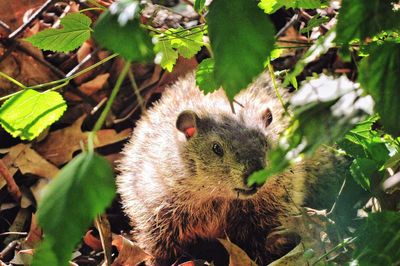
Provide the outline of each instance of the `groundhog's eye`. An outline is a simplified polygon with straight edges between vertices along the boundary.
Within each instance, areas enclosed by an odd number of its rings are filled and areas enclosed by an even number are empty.
[[[222,157],[224,153],[223,148],[219,145],[221,144],[215,143],[214,143],[212,147],[213,152],[219,156]]]

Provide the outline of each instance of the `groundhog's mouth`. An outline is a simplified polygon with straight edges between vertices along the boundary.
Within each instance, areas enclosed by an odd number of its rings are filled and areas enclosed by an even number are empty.
[[[254,186],[254,187],[244,189],[242,188],[234,188],[234,192],[235,191],[241,194],[246,195],[252,195],[256,193],[258,189],[258,188]]]

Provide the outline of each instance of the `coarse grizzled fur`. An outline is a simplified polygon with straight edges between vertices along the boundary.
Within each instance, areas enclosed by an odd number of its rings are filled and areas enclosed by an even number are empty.
[[[217,244],[216,238],[227,238],[240,247],[254,260],[260,265],[265,265],[283,255],[295,245],[296,239],[280,238],[271,233],[280,225],[280,219],[299,212],[297,207],[303,205],[306,194],[306,187],[331,165],[333,155],[325,152],[320,153],[317,160],[300,163],[286,172],[272,178],[258,190],[246,186],[246,178],[253,172],[262,168],[269,163],[264,161],[269,150],[276,144],[279,134],[287,125],[287,118],[271,84],[268,74],[262,74],[253,84],[236,96],[233,105],[235,114],[222,89],[205,96],[196,86],[194,76],[190,74],[177,82],[163,93],[162,98],[141,118],[135,129],[131,140],[124,149],[124,156],[119,166],[121,173],[117,179],[118,191],[121,196],[124,209],[131,221],[135,232],[134,238],[137,243],[154,257],[153,265],[170,265],[181,258],[198,258],[214,260],[218,265],[227,262],[218,256],[224,253]],[[194,135],[184,131],[190,127],[196,128]],[[216,142],[220,149],[217,155],[215,149]]]

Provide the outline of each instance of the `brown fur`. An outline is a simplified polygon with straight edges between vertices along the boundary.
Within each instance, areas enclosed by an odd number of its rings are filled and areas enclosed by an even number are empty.
[[[276,97],[268,75],[264,74],[247,89],[240,93],[235,99],[239,104],[234,103],[235,113],[232,113],[230,105],[222,90],[204,96],[195,85],[194,76],[191,74],[166,90],[160,101],[155,104],[138,123],[131,140],[124,150],[124,158],[120,164],[121,175],[117,179],[118,188],[125,211],[131,219],[137,243],[154,256],[156,265],[170,265],[182,257],[211,259],[223,265],[224,261],[217,258],[222,252],[216,242],[216,238],[228,238],[247,252],[249,256],[262,266],[281,256],[295,244],[293,240],[270,235],[279,224],[281,218],[298,212],[297,207],[303,205],[305,194],[305,184],[319,174],[320,164],[329,165],[329,156],[323,156],[316,162],[299,163],[289,171],[272,178],[251,197],[237,192],[234,188],[246,188],[244,172],[256,170],[251,168],[248,159],[258,152],[263,154],[262,163],[268,149],[276,144],[279,132],[286,126],[286,119],[283,115],[283,109]],[[191,110],[197,115],[200,122],[196,136],[191,139],[186,139],[184,134],[176,128],[177,117],[185,110]],[[222,164],[209,148],[209,142],[214,140],[222,144],[225,152]],[[272,113],[273,119],[271,124],[265,125],[265,112],[268,108]],[[267,139],[267,148],[262,147],[263,139]]]

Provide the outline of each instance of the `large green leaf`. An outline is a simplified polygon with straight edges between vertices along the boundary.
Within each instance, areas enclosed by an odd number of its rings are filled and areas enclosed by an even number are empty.
[[[230,100],[242,89],[243,89],[259,74],[263,71],[265,63],[270,53],[274,47],[274,27],[270,21],[268,16],[261,11],[257,6],[257,2],[253,0],[248,1],[236,0],[218,0],[211,3],[207,17],[210,40],[214,55],[215,63],[215,70],[214,74],[216,82],[225,89]]]
[[[78,155],[63,168],[58,175],[49,185],[46,189],[39,205],[37,213],[38,223],[44,231],[45,236],[34,257],[33,265],[39,266],[48,265],[67,265],[75,246],[97,215],[102,213],[111,202],[115,194],[115,184],[113,176],[113,172],[108,162],[103,158],[93,153],[84,152]]]
[[[136,14],[139,12],[138,1],[130,0],[123,1],[115,2],[110,9],[113,13],[108,11],[101,15],[95,25],[93,35],[96,41],[103,47],[119,54],[127,60],[130,61],[138,61],[142,62],[151,60],[153,57],[153,45],[149,35],[140,25]],[[134,12],[128,12],[133,10],[138,10]]]
[[[371,181],[373,177],[376,173],[379,166],[376,162],[376,161],[370,159],[364,158],[356,158],[352,163],[350,167],[350,170],[351,174],[356,182],[360,185],[366,190],[370,190]]]
[[[386,131],[396,136],[400,136],[400,115],[399,117],[400,108],[400,44],[388,42],[373,48],[368,57],[362,60],[359,73],[359,81],[367,92],[373,97],[376,104],[376,111],[380,114],[381,120]]]
[[[85,15],[80,13],[70,13],[61,19],[61,25],[64,27],[60,29],[47,29],[40,32],[30,37],[25,39],[27,41],[31,43],[35,46],[41,49],[62,52],[67,52],[75,49],[81,46],[86,40],[90,38],[90,32],[92,31],[90,27],[91,19]]]
[[[393,11],[393,3],[398,2],[394,0],[370,0],[366,2],[365,0],[343,0],[342,3],[338,18],[337,31],[337,40],[340,42],[347,43],[357,38],[363,41],[366,37],[371,37],[380,32],[385,30],[400,29],[400,12]]]
[[[6,101],[0,108],[0,122],[4,129],[14,137],[19,137],[24,140],[31,140],[38,136],[41,132],[61,117],[67,107],[66,103],[62,97],[58,92],[50,91],[41,93],[31,89],[28,89]]]
[[[400,244],[400,213],[396,212],[380,212],[376,213],[370,213],[363,226],[356,231],[357,238],[355,242],[356,246],[353,253],[353,259],[357,259],[358,265],[396,265],[400,260],[400,254],[399,250]]]
[[[261,0],[259,4],[259,7],[263,9],[266,13],[270,14],[275,12],[277,10],[282,7],[291,8],[299,8],[314,9],[318,8],[322,6],[322,4],[320,0]]]

